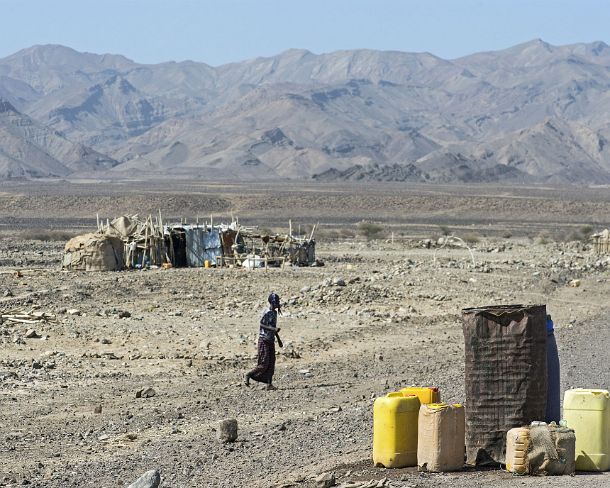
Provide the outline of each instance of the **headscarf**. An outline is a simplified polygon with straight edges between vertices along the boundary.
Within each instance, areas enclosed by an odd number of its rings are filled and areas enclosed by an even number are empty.
[[[279,313],[280,311],[281,313],[281,308],[280,297],[275,293],[273,292],[269,295],[268,300],[269,304],[270,304],[272,309],[277,309]]]

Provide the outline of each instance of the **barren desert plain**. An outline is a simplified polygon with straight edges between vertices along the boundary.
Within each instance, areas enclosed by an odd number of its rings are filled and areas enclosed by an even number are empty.
[[[262,183],[53,181],[34,183],[16,181],[0,183],[0,310],[44,311],[57,319],[35,325],[0,322],[0,486],[126,487],[147,470],[159,469],[163,487],[314,487],[320,473],[334,473],[338,487],[428,487],[513,486],[610,487],[610,474],[578,473],[573,477],[515,477],[496,468],[440,474],[418,473],[416,468],[388,470],[371,465],[373,398],[408,385],[438,385],[444,401],[464,401],[464,349],[460,309],[493,304],[546,304],[555,321],[561,366],[562,391],[575,387],[610,387],[610,255],[595,255],[585,235],[610,226],[610,188],[406,185],[390,184],[316,184],[276,181]],[[161,210],[166,219],[229,221],[234,214],[245,224],[285,233],[290,218],[295,230],[316,224],[317,254],[325,266],[261,270],[185,268],[86,273],[61,271],[62,248],[69,236],[96,229],[96,213],[105,220],[125,213],[145,215]],[[258,322],[270,291],[280,294],[285,307],[279,320],[285,347],[278,350],[274,392],[242,385],[243,374],[255,364]],[[236,417],[240,435],[235,443],[221,444],[214,433],[219,420]],[[449,232],[467,240],[473,249],[474,266],[469,251],[459,247],[438,248],[438,239]],[[384,227],[377,239],[367,240],[357,232],[363,219]],[[136,398],[137,391],[154,389],[154,396]]]

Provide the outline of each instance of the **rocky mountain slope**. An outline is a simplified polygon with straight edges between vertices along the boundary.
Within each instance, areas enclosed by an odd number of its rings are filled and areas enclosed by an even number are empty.
[[[34,121],[29,117],[19,112],[8,102],[0,98],[0,178],[39,177],[61,177],[73,174],[107,170],[118,164],[118,162],[83,145],[70,142],[58,133]]]
[[[268,178],[364,179],[399,181],[496,181],[556,183],[610,183],[610,157],[606,143],[610,133],[610,48],[602,42],[555,47],[537,39],[502,51],[482,53],[448,61],[429,54],[356,50],[317,55],[304,50],[290,50],[270,58],[261,58],[214,67],[192,61],[142,65],[121,56],[81,53],[62,46],[35,46],[0,60],[0,95],[15,108],[68,139],[90,147],[122,163],[101,165],[108,177],[171,175],[207,178]],[[38,156],[32,155],[27,164],[38,165]],[[7,142],[1,137],[0,148]]]

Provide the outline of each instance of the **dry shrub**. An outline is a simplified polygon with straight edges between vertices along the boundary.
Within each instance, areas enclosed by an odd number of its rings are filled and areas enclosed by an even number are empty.
[[[538,236],[537,239],[538,244],[540,244],[544,245],[549,243],[552,239],[550,233],[547,231],[541,231]]]
[[[23,240],[52,241],[67,241],[76,236],[78,234],[72,231],[59,230],[38,229],[31,229],[29,230],[21,231],[18,235],[19,238]]]
[[[356,235],[355,231],[351,230],[353,229],[342,228],[340,231],[340,234],[342,238],[346,239],[350,239],[355,237]]]
[[[359,234],[363,236],[368,240],[372,240],[381,238],[384,227],[380,225],[371,222],[367,222],[363,221],[358,224],[358,230]]]
[[[326,240],[328,241],[333,240],[350,239],[355,237],[355,232],[350,229],[343,228],[339,229],[320,229],[316,230],[315,236],[321,240]]]
[[[465,235],[464,234],[463,239],[467,244],[471,245],[476,244],[480,242],[480,237],[475,233],[469,233]]]
[[[439,229],[443,236],[448,236],[452,233],[449,227],[445,225],[438,225]]]
[[[318,238],[320,240],[327,240],[325,241],[338,240],[340,237],[340,232],[334,229],[320,229],[318,230],[317,230],[314,237]]]
[[[581,235],[586,239],[588,239],[593,232],[593,230],[594,230],[592,226],[588,224],[583,224],[585,225],[581,225],[579,230]]]

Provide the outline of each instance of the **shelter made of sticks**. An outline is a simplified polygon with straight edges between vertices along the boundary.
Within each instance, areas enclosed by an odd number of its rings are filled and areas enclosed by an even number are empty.
[[[203,266],[207,260],[208,265],[223,266],[239,266],[252,267],[281,266],[287,263],[296,266],[309,266],[316,262],[315,251],[315,241],[312,234],[309,238],[301,238],[288,235],[271,235],[260,233],[255,227],[245,227],[235,221],[228,225],[223,224],[216,226],[205,224],[168,226],[166,231],[169,241],[170,257],[173,264],[177,266]]]
[[[591,236],[592,242],[593,240],[594,251],[599,254],[605,254],[610,253],[610,230],[606,229],[601,232]]]
[[[106,223],[98,222],[97,232],[76,237],[66,244],[63,262],[63,269],[82,270],[114,270],[155,266],[176,267],[229,266],[259,267],[289,264],[299,266],[308,266],[316,263],[314,229],[309,237],[292,237],[292,231],[285,235],[269,235],[260,233],[256,227],[244,227],[236,220],[228,224],[214,225],[212,219],[209,224],[164,223],[160,214],[143,219],[136,215],[124,215]]]

